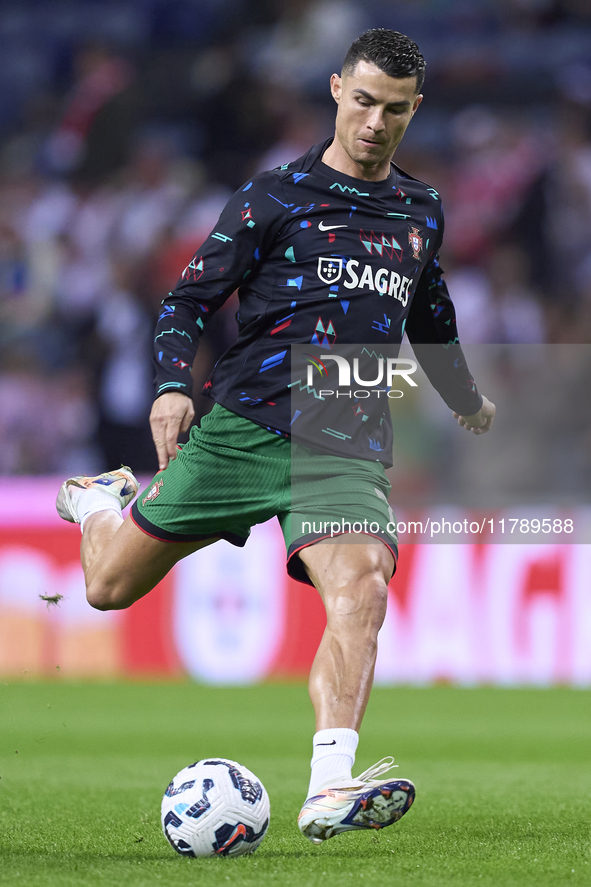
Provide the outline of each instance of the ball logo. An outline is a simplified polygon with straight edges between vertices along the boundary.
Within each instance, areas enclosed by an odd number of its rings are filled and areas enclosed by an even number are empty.
[[[342,258],[330,257],[319,257],[317,271],[319,279],[324,283],[329,285],[335,283],[340,280],[342,274],[343,264]]]

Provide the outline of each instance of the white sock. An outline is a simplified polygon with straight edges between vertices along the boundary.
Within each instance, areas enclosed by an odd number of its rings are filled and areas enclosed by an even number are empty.
[[[99,489],[87,489],[71,487],[71,496],[74,507],[79,519],[82,533],[84,530],[84,524],[87,518],[91,515],[102,511],[111,510],[121,515],[121,508],[120,501],[113,496]]]
[[[311,776],[308,794],[308,798],[332,784],[337,783],[345,784],[352,781],[351,772],[359,739],[358,732],[348,728],[332,728],[319,731],[313,737],[313,755],[311,763]]]

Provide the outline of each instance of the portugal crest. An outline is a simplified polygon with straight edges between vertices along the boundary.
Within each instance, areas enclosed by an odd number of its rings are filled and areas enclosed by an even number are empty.
[[[419,260],[421,259],[421,254],[423,246],[423,240],[417,227],[410,227],[408,238],[413,254],[413,258]]]
[[[329,285],[335,283],[341,278],[343,261],[342,258],[332,257],[319,257],[317,272],[319,279],[324,283]]]
[[[159,496],[163,484],[163,480],[159,479],[156,483],[153,484],[148,493],[142,500],[143,507],[147,502],[151,502]]]

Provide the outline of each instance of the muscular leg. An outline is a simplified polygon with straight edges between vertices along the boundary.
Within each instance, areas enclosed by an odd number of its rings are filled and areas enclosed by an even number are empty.
[[[372,686],[377,648],[377,635],[386,613],[387,587],[394,565],[393,555],[382,543],[360,541],[357,535],[353,544],[340,535],[333,543],[318,543],[299,552],[309,575],[321,594],[326,608],[327,624],[310,676],[310,696],[316,712],[317,731],[314,736],[310,781],[306,800],[298,816],[298,825],[303,834],[316,844],[349,830],[382,828],[395,822],[411,808],[415,794],[411,781],[383,777],[392,768],[394,758],[387,756],[355,778],[352,774],[360,726]]]
[[[193,543],[179,543],[163,542],[147,535],[136,526],[129,516],[124,520],[114,510],[92,513],[85,522],[81,546],[81,560],[85,576],[88,602],[95,608],[105,610],[126,608],[150,591],[165,576],[178,560],[215,541],[215,538]]]
[[[321,596],[326,609],[327,625],[311,671],[309,685],[310,697],[315,710],[317,730],[338,727],[343,727],[358,731],[366,708],[372,686],[377,649],[377,635],[385,617],[387,600],[387,586],[394,568],[394,559],[388,548],[379,542],[360,543],[358,535],[355,542],[346,542],[347,534],[328,542],[319,542],[302,550],[299,555],[311,579]]]

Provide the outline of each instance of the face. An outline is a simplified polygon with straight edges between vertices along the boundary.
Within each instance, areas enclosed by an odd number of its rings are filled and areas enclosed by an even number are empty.
[[[385,178],[389,173],[390,161],[422,99],[416,90],[416,77],[400,78],[391,77],[370,62],[360,61],[353,72],[340,76],[334,73],[331,78],[331,92],[337,104],[335,152],[339,153],[342,164],[355,172],[342,171],[355,176],[363,175],[368,178]]]

